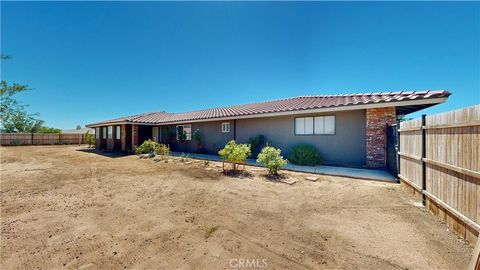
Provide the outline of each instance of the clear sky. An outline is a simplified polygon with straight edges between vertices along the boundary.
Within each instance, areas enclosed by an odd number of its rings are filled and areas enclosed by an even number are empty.
[[[30,106],[30,112],[39,112],[49,127],[69,128],[101,120],[145,112],[158,111],[178,112],[305,95],[407,90],[446,89],[454,93],[445,104],[421,111],[430,114],[480,103],[480,2],[453,3],[411,2],[400,3],[378,2],[280,2],[205,2],[201,3],[125,2],[7,2],[1,1],[1,52],[13,56],[12,60],[2,63],[1,75],[3,80],[31,85],[35,89],[19,95],[19,99]]]

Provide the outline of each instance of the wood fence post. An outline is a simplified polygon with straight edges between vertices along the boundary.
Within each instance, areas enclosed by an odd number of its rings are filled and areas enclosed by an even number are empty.
[[[426,203],[426,196],[424,192],[426,189],[426,164],[424,159],[426,158],[426,128],[425,130],[426,122],[426,116],[427,115],[423,114],[421,120],[422,118],[421,133],[421,138],[422,152],[421,157],[422,157],[421,161],[422,165],[422,187],[421,185],[422,191],[422,203],[425,207]]]
[[[396,156],[397,166],[397,177],[398,179],[398,175],[401,174],[400,167],[400,159],[401,157],[399,153],[400,151],[400,138],[401,134],[399,130],[400,130],[400,119],[397,119],[396,126],[396,152],[397,158]]]

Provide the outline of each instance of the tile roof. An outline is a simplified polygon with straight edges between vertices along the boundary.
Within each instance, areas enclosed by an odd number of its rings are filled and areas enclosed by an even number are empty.
[[[412,91],[382,92],[355,94],[303,96],[256,103],[201,110],[191,112],[179,113],[155,112],[119,118],[88,125],[89,126],[119,122],[158,124],[186,121],[222,118],[227,117],[236,117],[271,113],[297,111],[335,107],[358,105],[362,105],[418,100],[423,100],[448,97],[450,93],[444,90],[438,90],[434,91]]]

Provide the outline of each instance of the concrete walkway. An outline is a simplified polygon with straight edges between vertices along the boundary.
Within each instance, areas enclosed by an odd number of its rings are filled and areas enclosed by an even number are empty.
[[[288,163],[283,169],[300,172],[329,175],[356,178],[362,179],[383,181],[394,182],[398,182],[396,178],[388,172],[384,170],[378,170],[358,168],[354,168],[335,166],[328,166],[324,165],[316,166],[304,166],[292,164]],[[196,159],[216,161],[222,161],[221,157],[216,155],[199,154],[193,153],[188,153],[189,157]],[[256,163],[256,159],[247,159],[247,164],[254,166],[261,166],[260,164]],[[180,156],[183,154],[179,152],[171,152],[171,155],[176,156]]]

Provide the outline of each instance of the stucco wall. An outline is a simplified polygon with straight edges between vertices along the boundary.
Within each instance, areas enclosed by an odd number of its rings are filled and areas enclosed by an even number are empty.
[[[366,114],[365,110],[352,111],[315,114],[309,114],[294,116],[288,116],[264,118],[240,119],[236,121],[236,139],[238,143],[247,143],[249,138],[261,134],[265,135],[270,143],[276,147],[282,149],[282,154],[288,158],[292,146],[301,143],[306,143],[314,145],[319,149],[326,163],[331,164],[361,166],[365,164],[366,156],[365,129],[366,131]],[[204,153],[217,154],[218,150],[224,146],[228,141],[234,139],[234,121],[223,121],[192,123],[192,133],[198,128],[202,136]],[[323,115],[336,115],[336,130],[335,135],[294,135],[294,121],[295,117],[312,116],[320,116]],[[167,133],[174,133],[176,129],[176,125],[162,126],[162,141],[170,144],[174,151],[193,152],[197,152],[197,143],[194,139],[182,143],[177,141],[175,137]],[[229,133],[221,133],[221,122],[230,122],[231,130]]]
[[[326,163],[342,165],[353,165],[360,166],[365,164],[366,156],[365,130],[366,130],[365,110],[350,111],[292,116],[288,116],[264,118],[241,119],[237,120],[237,132],[236,137],[238,143],[246,143],[250,137],[260,134],[265,135],[272,145],[282,149],[282,153],[285,157],[289,156],[291,147],[300,143],[306,143],[311,144],[317,147],[321,153]],[[311,116],[320,116],[323,115],[336,115],[336,127],[335,135],[294,135],[294,120],[296,117]]]

